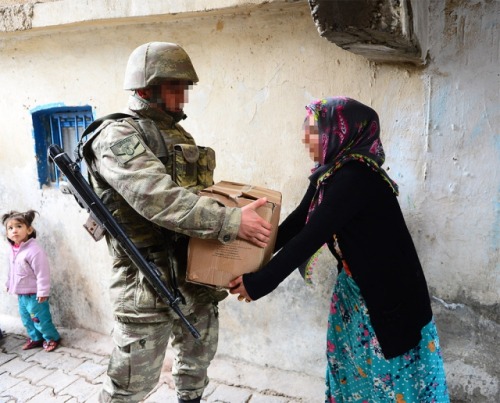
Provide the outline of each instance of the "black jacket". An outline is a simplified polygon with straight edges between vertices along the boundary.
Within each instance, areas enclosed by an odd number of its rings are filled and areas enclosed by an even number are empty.
[[[385,357],[390,358],[400,355],[419,344],[421,330],[433,317],[425,277],[416,251],[395,194],[381,176],[362,163],[354,161],[346,164],[329,178],[325,188],[323,200],[305,224],[308,209],[315,190],[314,186],[310,186],[300,204],[279,227],[276,250],[280,250],[267,265],[258,272],[244,275],[244,284],[250,297],[255,300],[271,292],[292,272],[326,242],[335,256],[332,240],[335,233],[343,255],[367,305],[373,327]],[[338,271],[343,267],[338,256]]]

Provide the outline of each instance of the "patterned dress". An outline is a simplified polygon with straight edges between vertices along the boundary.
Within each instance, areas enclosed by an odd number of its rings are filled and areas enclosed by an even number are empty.
[[[400,403],[447,403],[449,399],[437,331],[433,320],[422,329],[422,339],[418,345],[403,355],[387,360],[384,357],[372,327],[365,303],[354,280],[346,270],[342,270],[338,277],[332,297],[328,325],[327,340],[326,403],[358,402],[363,403],[391,402]]]
[[[276,253],[268,264],[256,272],[244,274],[243,281],[248,295],[254,300],[270,293],[298,267],[306,282],[311,283],[319,255],[326,244],[337,260],[343,262],[343,269],[338,277],[332,298],[327,336],[326,403],[354,402],[365,403],[414,403],[449,402],[444,367],[424,274],[413,242],[397,199],[398,187],[382,167],[385,155],[380,138],[379,115],[371,108],[347,97],[330,97],[312,102],[306,107],[305,134],[304,141],[317,164],[309,177],[310,185],[301,203],[280,225],[276,245]],[[346,263],[350,262],[352,270],[362,289],[364,298]],[[372,322],[381,329],[377,340]],[[395,358],[385,359],[379,339],[387,355]],[[388,312],[388,317],[382,318],[383,312]],[[367,305],[373,314],[370,318]],[[395,313],[393,307],[401,308]]]

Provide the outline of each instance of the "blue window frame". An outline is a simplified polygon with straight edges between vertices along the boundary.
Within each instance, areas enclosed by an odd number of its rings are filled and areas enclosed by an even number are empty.
[[[52,144],[57,144],[74,160],[74,151],[79,140],[86,127],[94,120],[91,106],[72,107],[62,106],[51,106],[32,111],[32,116],[34,131],[35,145],[35,149],[37,161],[38,177],[40,187],[53,183],[58,184],[60,173],[53,164],[49,163],[47,152],[48,147]],[[86,168],[82,166],[82,174],[86,174]]]

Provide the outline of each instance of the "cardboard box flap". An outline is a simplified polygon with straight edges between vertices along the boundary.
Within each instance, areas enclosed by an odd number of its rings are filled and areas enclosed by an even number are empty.
[[[207,188],[202,191],[201,194],[205,195],[209,195],[207,194],[222,196],[231,200],[237,205],[238,204],[237,200],[240,195],[235,193],[236,192],[230,193],[229,193],[223,190],[216,188]],[[215,197],[219,200],[220,198]]]
[[[222,244],[218,240],[208,239],[191,238],[189,243],[188,258],[187,281],[217,287],[227,287],[230,281],[242,274],[258,270],[270,260],[274,249],[279,221],[281,201],[281,193],[270,189],[228,181],[221,181],[212,186],[201,191],[199,195],[211,197],[227,207],[242,207],[259,198],[266,197],[268,202],[256,210],[260,216],[271,223],[273,229],[271,233],[270,241],[265,248],[260,248],[242,239],[238,239],[228,244]]]
[[[281,194],[280,192],[256,186],[226,181],[221,181],[216,184],[203,190],[203,192],[218,194],[229,197],[234,200],[238,198],[243,197],[254,200],[265,197],[271,202],[275,204],[281,204]]]

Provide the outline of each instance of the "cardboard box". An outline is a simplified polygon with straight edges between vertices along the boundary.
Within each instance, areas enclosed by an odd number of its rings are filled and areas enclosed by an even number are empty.
[[[242,207],[262,197],[266,197],[268,201],[265,205],[257,209],[257,213],[272,224],[272,231],[269,243],[265,248],[261,248],[239,238],[228,244],[223,244],[217,240],[193,238],[190,239],[188,253],[187,281],[218,287],[228,287],[229,282],[242,274],[256,271],[269,261],[273,253],[279,222],[281,202],[282,197],[280,192],[256,186],[225,181],[221,181],[199,193],[205,196],[212,197],[228,207]]]

